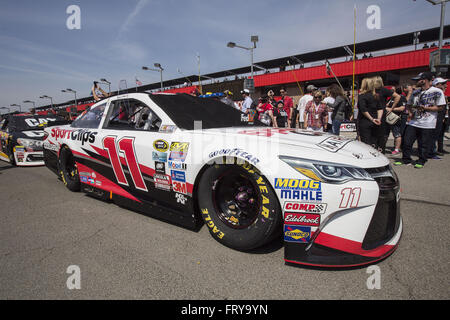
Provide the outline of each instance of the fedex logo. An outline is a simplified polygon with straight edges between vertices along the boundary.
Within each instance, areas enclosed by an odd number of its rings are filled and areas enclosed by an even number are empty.
[[[287,201],[284,204],[284,211],[296,212],[301,213],[310,213],[321,214],[325,213],[328,204],[320,203],[299,202],[295,202]]]

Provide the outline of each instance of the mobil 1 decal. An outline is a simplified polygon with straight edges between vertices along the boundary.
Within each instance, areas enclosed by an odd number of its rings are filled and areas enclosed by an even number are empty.
[[[311,202],[318,202],[322,201],[322,197],[321,182],[319,181],[302,179],[282,178],[275,178],[275,189],[280,190],[281,199],[297,200]]]

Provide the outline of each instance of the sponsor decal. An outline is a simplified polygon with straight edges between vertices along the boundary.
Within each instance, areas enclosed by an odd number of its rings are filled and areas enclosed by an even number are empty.
[[[219,238],[221,239],[226,235],[221,231],[219,230],[212,220],[209,215],[208,209],[204,208],[205,209],[201,209],[202,214],[204,217],[205,222],[208,227],[212,232],[214,234]]]
[[[170,169],[179,170],[186,170],[187,166],[187,164],[185,163],[170,161],[168,161],[168,166]]]
[[[341,149],[347,144],[351,142],[353,140],[348,139],[338,136],[333,136],[327,138],[321,142],[316,145],[328,151],[332,152],[336,152]]]
[[[185,176],[185,172],[173,170],[171,170],[171,175],[172,181],[186,182]]]
[[[160,140],[155,140],[153,144],[154,149],[160,152],[166,152],[168,150],[169,146],[168,142],[164,141],[166,140],[158,139]]]
[[[254,115],[246,114],[241,114],[241,122],[249,122],[247,123],[252,124],[254,121]]]
[[[165,162],[163,162],[155,161],[155,171],[158,173],[165,174]]]
[[[95,141],[95,136],[99,133],[97,132],[92,132],[88,130],[80,129],[81,130],[72,131],[70,134],[70,139],[76,141],[81,141],[82,145],[83,145],[88,142],[90,143],[94,143]]]
[[[159,132],[164,133],[171,133],[173,132],[178,128],[174,125],[161,125],[160,130],[159,128]]]
[[[37,138],[44,137],[44,131],[40,130],[42,131],[22,131],[22,133],[26,135],[28,137],[33,138]]]
[[[189,143],[183,142],[172,142],[170,147],[170,151],[169,160],[174,160],[184,162],[188,153]]]
[[[180,204],[185,205],[187,200],[187,197],[185,195],[178,193],[176,193],[175,196],[177,203],[182,203]]]
[[[153,177],[154,178],[155,188],[161,189],[163,190],[170,191],[171,189],[171,181],[170,176],[163,174],[155,173]]]
[[[281,191],[281,198],[284,199],[296,200],[307,201],[318,201],[318,202],[322,201],[322,192],[320,191],[314,192],[316,191],[298,190],[288,190],[284,189],[282,190]]]
[[[99,133],[97,132],[93,132],[85,129],[73,130],[62,129],[56,128],[52,128],[51,131],[51,138],[52,136],[55,140],[62,139],[69,139],[75,141],[81,141],[82,145],[83,145],[88,142],[90,143],[94,143],[95,141],[95,136]]]
[[[296,202],[286,201],[284,204],[284,211],[303,213],[312,213],[321,214],[325,213],[326,207],[327,209],[327,204],[321,203]]]
[[[356,123],[341,123],[340,130],[340,131],[345,132],[352,132],[356,131]]]
[[[310,241],[311,235],[311,227],[305,227],[293,225],[284,225],[284,241],[290,242],[303,243],[307,243]]]
[[[89,178],[87,179],[90,184],[94,184],[95,182],[96,181],[92,178]]]
[[[152,158],[154,161],[163,162],[167,162],[167,153],[160,152],[154,151],[152,151]]]
[[[280,178],[276,178],[275,181],[275,189],[280,189],[299,190],[303,190],[320,191],[321,189],[321,183],[320,181],[300,179]]]
[[[80,176],[80,181],[84,183],[87,183],[88,181],[88,177],[84,176]]]
[[[267,206],[268,205],[270,205],[270,200],[267,195],[269,194],[268,189],[266,184],[263,178],[260,176],[256,181],[257,184],[260,191],[261,197],[261,214],[264,218],[268,219],[269,218],[269,214],[270,212]],[[260,174],[258,170],[248,163],[245,163],[240,166],[247,171],[252,174],[256,173]]]
[[[255,129],[245,130],[238,132],[239,134],[254,135],[259,136],[270,137],[274,135],[275,134],[288,134],[294,130],[295,129],[281,128],[267,128],[263,129]]]
[[[286,224],[295,225],[309,226],[313,226],[316,227],[320,225],[320,215],[316,214],[299,213],[289,212],[285,212],[284,215],[284,220]]]
[[[53,128],[52,127],[50,136],[56,140],[61,139],[69,139],[70,137],[70,133],[73,131],[71,130],[55,128]]]
[[[172,187],[174,192],[177,192],[183,194],[187,194],[187,186],[185,182],[173,181],[172,182]]]
[[[236,156],[244,159],[255,165],[260,162],[260,160],[254,156],[246,152],[242,149],[238,148],[233,148],[231,149],[223,149],[216,151],[210,153],[209,156],[210,159],[213,158],[220,156]]]
[[[43,148],[49,150],[57,152],[59,151],[59,146],[48,142],[49,141],[45,141],[43,144]]]
[[[47,124],[50,121],[56,121],[56,118],[40,118],[36,119],[32,118],[29,118],[25,119],[25,123],[26,122],[28,126],[33,127],[35,127]]]

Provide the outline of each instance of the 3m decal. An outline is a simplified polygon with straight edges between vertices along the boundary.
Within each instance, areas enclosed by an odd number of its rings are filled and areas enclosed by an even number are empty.
[[[321,183],[320,181],[310,180],[288,179],[284,178],[276,178],[275,181],[275,189],[280,189],[299,190],[303,190],[320,191],[321,189]]]
[[[183,194],[187,194],[187,186],[185,182],[173,181],[172,180],[172,185],[173,191]]]
[[[120,161],[119,152],[123,152],[125,155],[125,159],[135,187],[140,190],[147,191],[148,190],[142,176],[139,166],[134,146],[134,137],[124,137],[116,142],[116,136],[108,136],[103,139],[103,146],[108,153],[111,164],[118,183],[124,185],[128,186],[129,185],[124,172],[122,165]]]
[[[361,194],[361,190],[360,186],[355,188],[345,188],[341,190],[341,200],[339,208],[346,208],[351,207],[349,208],[354,208],[358,206]]]
[[[321,214],[325,213],[328,204],[320,203],[296,202],[293,202],[287,201],[284,204],[284,211],[296,212],[303,213],[312,213]]]
[[[153,144],[154,149],[160,152],[166,152],[168,150],[169,146],[168,142],[164,141],[166,140],[158,139],[160,140],[155,140]]]
[[[311,235],[311,227],[304,227],[293,225],[284,225],[284,241],[291,242],[303,243],[307,243],[310,241]]]
[[[320,224],[320,215],[316,214],[298,213],[289,212],[285,212],[284,215],[284,220],[286,224],[294,225],[311,226],[319,226]]]

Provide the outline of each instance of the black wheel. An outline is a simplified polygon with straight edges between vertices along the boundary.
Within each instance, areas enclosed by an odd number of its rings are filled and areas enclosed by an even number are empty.
[[[238,250],[250,250],[261,246],[271,241],[277,236],[281,234],[281,226],[282,222],[280,206],[273,190],[266,178],[254,167],[247,163],[243,165],[213,165],[206,170],[199,181],[198,196],[199,207],[204,221],[213,237],[222,244]]]
[[[80,191],[80,181],[78,172],[75,160],[72,153],[68,147],[64,146],[60,151],[59,162],[59,173],[63,182],[68,189],[72,191]]]

